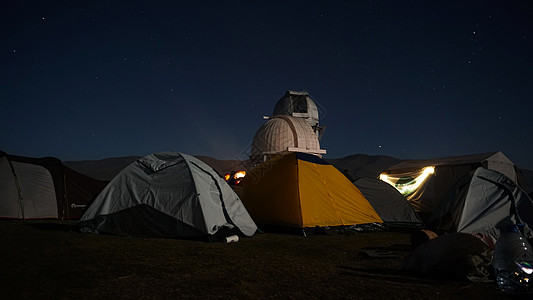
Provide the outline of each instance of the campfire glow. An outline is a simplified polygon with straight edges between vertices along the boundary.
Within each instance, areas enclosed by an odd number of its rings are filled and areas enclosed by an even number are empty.
[[[224,179],[230,184],[236,185],[246,176],[246,172],[242,170],[241,171],[228,173],[224,175]],[[233,173],[233,177],[232,175]]]

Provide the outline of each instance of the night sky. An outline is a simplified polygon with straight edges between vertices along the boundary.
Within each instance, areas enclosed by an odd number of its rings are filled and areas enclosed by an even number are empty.
[[[533,5],[531,1],[157,1],[12,1],[0,1],[1,26],[0,85],[0,149],[12,154],[35,157],[54,156],[64,160],[82,160],[173,151],[225,159],[245,159],[255,132],[264,122],[262,116],[271,114],[275,104],[287,90],[307,90],[320,108],[320,123],[327,127],[320,146],[328,151],[326,158],[338,158],[353,154],[386,155],[402,159],[440,157],[501,151],[522,168],[533,169],[532,109],[533,101]]]

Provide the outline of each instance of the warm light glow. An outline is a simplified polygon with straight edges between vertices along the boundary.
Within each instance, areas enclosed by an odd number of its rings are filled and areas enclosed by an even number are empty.
[[[533,272],[533,268],[530,263],[523,261],[521,262],[516,262],[517,266],[524,272],[529,275],[531,275]]]
[[[224,180],[228,182],[228,183],[232,185],[236,185],[246,176],[246,172],[242,170],[241,171],[235,172],[233,171],[224,175]]]
[[[418,176],[414,178],[405,177],[389,176],[385,174],[380,174],[379,179],[395,187],[402,195],[407,196],[411,194],[417,190],[427,179],[431,174],[434,174],[435,170],[433,166],[429,166],[422,169]],[[401,180],[407,182],[400,182]]]
[[[427,166],[429,167],[424,168],[423,172],[426,173],[428,174],[426,175],[434,174],[435,170],[436,169],[432,166]]]

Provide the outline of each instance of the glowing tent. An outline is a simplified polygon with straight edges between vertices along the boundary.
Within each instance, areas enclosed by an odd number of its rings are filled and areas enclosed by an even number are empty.
[[[260,224],[298,228],[310,228],[328,226],[340,226],[382,222],[379,216],[357,188],[337,169],[317,156],[304,153],[293,152],[288,154],[275,157],[257,166],[248,173],[241,183],[243,190],[242,200],[250,214],[256,222]]]
[[[380,179],[390,184],[398,189],[407,199],[421,218],[425,221],[429,215],[433,212],[453,185],[471,171],[481,167],[498,171],[516,182],[517,176],[514,163],[510,160],[501,152],[495,152],[481,154],[426,160],[407,160],[391,167],[380,174]]]

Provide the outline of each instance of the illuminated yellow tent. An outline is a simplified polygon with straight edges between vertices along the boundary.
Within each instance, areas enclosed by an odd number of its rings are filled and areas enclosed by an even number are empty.
[[[355,185],[333,166],[317,156],[303,153],[292,152],[288,154],[275,157],[259,165],[250,171],[241,183],[243,191],[242,201],[255,222],[260,224],[298,228],[309,228],[329,226],[337,226],[373,223],[383,223],[376,212]]]

